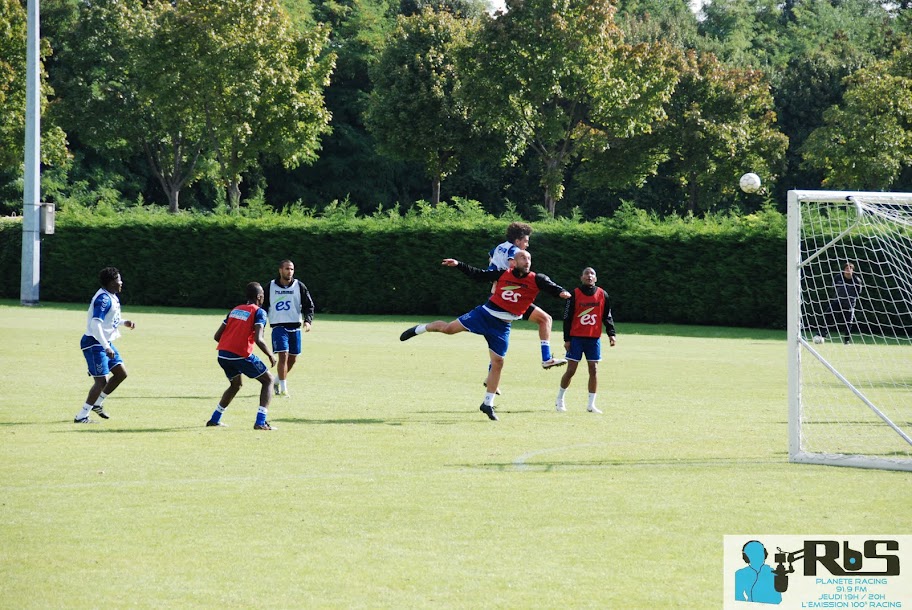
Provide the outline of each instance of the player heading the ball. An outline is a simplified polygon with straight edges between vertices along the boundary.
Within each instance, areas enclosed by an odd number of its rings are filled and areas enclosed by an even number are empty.
[[[571,295],[568,291],[556,284],[547,275],[531,272],[531,256],[526,250],[518,250],[514,256],[514,266],[508,270],[482,270],[450,258],[442,260],[442,265],[456,268],[475,281],[495,282],[494,290],[488,301],[449,323],[441,320],[411,327],[401,334],[400,340],[405,341],[425,332],[435,332],[451,335],[466,331],[484,336],[488,345],[491,365],[486,382],[486,392],[480,410],[492,420],[498,421],[493,402],[496,390],[499,385],[505,357],[508,349],[511,324],[514,320],[520,319],[540,291],[568,300]]]

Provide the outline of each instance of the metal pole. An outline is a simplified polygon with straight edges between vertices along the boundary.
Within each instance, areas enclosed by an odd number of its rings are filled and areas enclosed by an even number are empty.
[[[39,0],[27,0],[27,48],[25,138],[23,220],[21,269],[21,305],[37,305],[39,301],[40,263],[40,230],[39,219],[40,197],[40,129],[39,22]]]

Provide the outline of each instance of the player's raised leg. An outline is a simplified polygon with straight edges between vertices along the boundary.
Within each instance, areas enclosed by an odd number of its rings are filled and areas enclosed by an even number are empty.
[[[541,347],[542,361],[542,367],[545,369],[562,366],[567,364],[567,360],[562,358],[555,358],[552,353],[550,345],[550,338],[553,321],[552,317],[542,309],[533,305],[528,319],[538,326]]]
[[[425,332],[437,332],[450,335],[465,331],[467,329],[457,320],[447,322],[439,320],[426,324],[416,325],[403,332],[400,336],[400,341],[405,341]]]

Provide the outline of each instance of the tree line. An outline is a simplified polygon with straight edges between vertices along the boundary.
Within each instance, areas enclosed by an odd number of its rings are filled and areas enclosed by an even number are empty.
[[[554,216],[608,217],[626,203],[661,215],[748,212],[783,198],[790,187],[912,191],[912,53],[909,2],[885,4],[869,0],[714,0],[695,15],[685,0],[512,0],[496,13],[480,0],[42,0],[42,197],[63,207],[167,205],[169,209],[230,210],[253,205],[318,212],[339,204],[365,214],[458,198],[480,201],[488,212],[519,214],[527,218]],[[20,211],[24,132],[26,0],[0,0],[0,213]],[[763,176],[766,190],[759,196],[738,192],[737,177],[748,170]]]

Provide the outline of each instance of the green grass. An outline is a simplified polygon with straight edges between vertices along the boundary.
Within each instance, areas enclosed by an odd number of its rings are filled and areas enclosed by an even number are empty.
[[[125,317],[139,324],[116,342],[131,375],[105,405],[113,419],[88,428],[71,423],[90,386],[78,345],[85,321],[84,307],[49,305],[25,309],[7,301],[0,311],[0,608],[103,607],[314,608],[318,607],[715,608],[722,604],[724,534],[904,534],[912,492],[908,473],[793,465],[787,462],[785,341],[782,332],[619,325],[619,345],[604,349],[599,396],[602,417],[586,413],[586,373],[579,371],[567,395],[567,414],[552,409],[560,372],[540,370],[536,328],[525,322],[515,327],[498,405],[501,422],[490,422],[478,411],[486,365],[484,341],[475,335],[424,335],[400,344],[398,334],[416,319],[318,316],[301,361],[290,377],[291,399],[274,399],[269,418],[279,429],[271,434],[252,431],[258,383],[248,381],[226,414],[227,430],[203,427],[227,382],[216,363],[212,336],[225,312],[125,308]]]

